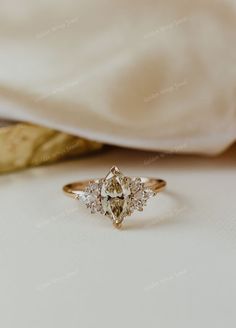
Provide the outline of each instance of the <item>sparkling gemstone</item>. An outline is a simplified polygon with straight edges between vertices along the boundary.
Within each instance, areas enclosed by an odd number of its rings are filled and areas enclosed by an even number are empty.
[[[89,184],[84,193],[80,198],[93,213],[98,212],[112,219],[114,224],[118,227],[126,216],[130,216],[134,210],[142,211],[148,199],[156,194],[144,184],[140,178],[132,178],[124,176],[117,167],[113,166],[110,170],[106,177],[103,179],[97,180]]]
[[[110,171],[104,180],[102,185],[101,192],[101,203],[106,216],[108,216],[117,224],[121,223],[126,215],[126,211],[130,197],[131,193],[129,182],[129,180],[121,173],[117,167],[112,167]]]
[[[90,183],[86,189],[83,195],[80,197],[82,201],[86,204],[87,208],[90,208],[92,213],[100,212],[101,208],[100,195],[100,191],[99,184],[94,182],[95,183]]]

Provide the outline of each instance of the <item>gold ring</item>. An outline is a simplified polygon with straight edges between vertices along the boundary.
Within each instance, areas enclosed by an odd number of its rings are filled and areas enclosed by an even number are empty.
[[[124,176],[116,166],[113,166],[105,178],[82,181],[77,182],[65,185],[63,189],[66,195],[80,200],[85,203],[87,207],[91,210],[91,213],[99,213],[111,219],[116,228],[120,228],[124,218],[131,215],[135,210],[142,211],[149,198],[154,196],[165,188],[166,184],[165,180],[143,177],[130,177]]]

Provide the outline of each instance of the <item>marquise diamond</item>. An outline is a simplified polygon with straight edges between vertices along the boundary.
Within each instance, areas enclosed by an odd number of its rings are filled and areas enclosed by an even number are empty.
[[[131,215],[135,210],[142,211],[147,201],[150,197],[155,196],[154,192],[145,186],[145,185],[140,178],[130,178],[123,175],[118,168],[114,166],[110,170],[106,177],[89,184],[84,193],[82,200],[91,211],[93,213],[97,212],[109,217],[113,222],[116,227],[120,226],[124,218]]]

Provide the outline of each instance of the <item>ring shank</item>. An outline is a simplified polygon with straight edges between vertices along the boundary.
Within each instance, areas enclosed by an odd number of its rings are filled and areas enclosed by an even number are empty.
[[[74,198],[78,198],[82,192],[84,192],[86,187],[90,184],[88,183],[93,183],[99,181],[96,179],[92,180],[86,180],[72,183],[68,184],[63,187],[63,190],[66,195]],[[149,188],[153,191],[155,192],[159,192],[163,190],[166,186],[166,182],[164,180],[160,179],[141,177],[141,181],[145,184],[145,186]]]

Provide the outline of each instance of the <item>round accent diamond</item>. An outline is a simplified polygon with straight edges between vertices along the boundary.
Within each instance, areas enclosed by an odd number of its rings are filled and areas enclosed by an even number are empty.
[[[101,208],[100,195],[100,191],[99,184],[97,183],[90,183],[87,188],[86,188],[84,193],[81,197],[82,201],[86,204],[87,208],[90,208],[92,213],[100,212]]]

